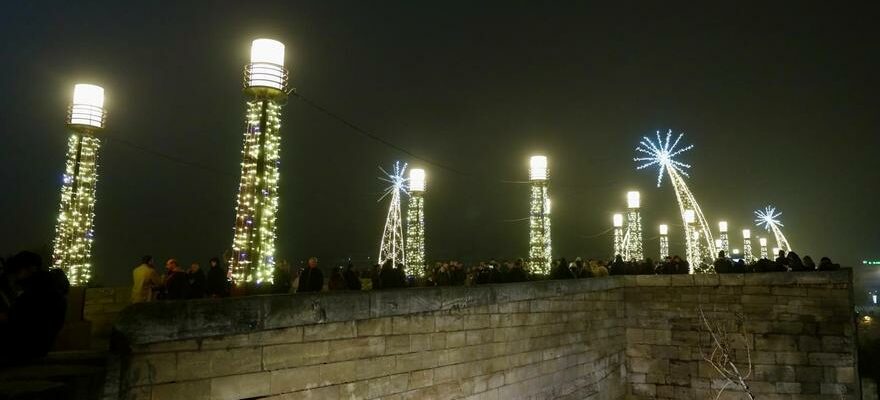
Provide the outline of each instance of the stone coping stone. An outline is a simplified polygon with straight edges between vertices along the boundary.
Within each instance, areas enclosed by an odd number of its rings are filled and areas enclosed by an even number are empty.
[[[830,272],[784,272],[737,274],[664,275],[618,276],[565,280],[551,280],[468,286],[451,286],[351,292],[346,291],[296,294],[261,295],[220,299],[205,299],[182,301],[164,301],[134,304],[122,311],[114,326],[130,346],[161,342],[249,333],[259,331],[322,323],[358,320],[440,311],[453,311],[485,305],[545,298],[630,287],[750,285],[794,286],[801,285],[851,284],[852,270],[844,269]]]

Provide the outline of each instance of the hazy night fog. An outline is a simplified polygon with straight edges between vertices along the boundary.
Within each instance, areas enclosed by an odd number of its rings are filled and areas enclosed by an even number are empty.
[[[828,256],[846,266],[879,256],[878,168],[874,152],[879,144],[877,3],[821,4],[794,2],[689,6],[646,2],[615,6],[454,2],[166,2],[6,2],[0,15],[0,133],[0,174],[2,178],[0,254],[29,249],[48,254],[54,231],[68,133],[63,122],[74,82],[90,82],[105,87],[108,118],[100,159],[93,252],[96,284],[125,284],[143,254],[205,263],[231,245],[245,106],[240,84],[251,40],[264,36],[285,42],[292,84],[304,97],[424,159],[418,159],[369,138],[292,96],[283,110],[278,257],[296,262],[315,254],[325,267],[349,258],[376,257],[388,203],[377,203],[383,188],[378,169],[399,160],[427,169],[426,215],[428,260],[526,257],[529,189],[525,184],[529,155],[544,153],[550,158],[554,257],[610,257],[611,213],[625,209],[625,191],[641,190],[647,255],[657,258],[657,224],[671,223],[672,252],[684,255],[679,215],[668,179],[657,189],[655,169],[635,171],[634,149],[642,136],[672,129],[696,147],[680,159],[692,165],[688,182],[711,223],[730,221],[732,247],[741,247],[740,229],[750,227],[757,236],[753,211],[772,203],[781,210],[786,235],[799,255]]]

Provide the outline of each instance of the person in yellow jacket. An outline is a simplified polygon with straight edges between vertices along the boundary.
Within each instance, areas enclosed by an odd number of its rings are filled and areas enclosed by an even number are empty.
[[[154,300],[153,294],[153,290],[161,286],[162,281],[153,264],[153,260],[151,256],[144,256],[140,265],[133,270],[133,284],[131,298],[131,303],[135,303],[146,302]]]

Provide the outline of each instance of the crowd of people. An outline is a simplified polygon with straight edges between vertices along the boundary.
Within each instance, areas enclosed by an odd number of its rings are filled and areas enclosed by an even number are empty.
[[[176,300],[225,297],[229,295],[231,286],[226,271],[217,257],[210,259],[207,272],[202,271],[199,262],[192,262],[187,270],[182,269],[176,259],[170,259],[166,261],[164,274],[160,275],[155,266],[152,255],[143,256],[141,262],[132,272],[133,282],[131,298],[131,303],[138,303],[156,300]]]

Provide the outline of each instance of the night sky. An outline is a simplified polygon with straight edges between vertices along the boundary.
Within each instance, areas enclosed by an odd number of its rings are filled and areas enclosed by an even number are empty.
[[[771,203],[781,209],[785,233],[800,255],[824,256],[849,265],[880,256],[877,149],[880,142],[877,94],[879,70],[877,4],[784,2],[697,6],[640,1],[612,6],[455,2],[230,2],[9,2],[0,11],[0,166],[1,254],[31,249],[47,252],[53,236],[67,137],[64,121],[74,82],[104,85],[109,113],[100,160],[94,255],[97,284],[128,284],[131,269],[143,254],[205,263],[231,245],[244,116],[241,76],[252,39],[265,36],[285,42],[292,83],[301,95],[425,160],[416,159],[367,137],[292,96],[283,111],[278,257],[295,262],[315,254],[326,268],[346,258],[375,258],[388,203],[376,203],[383,188],[377,167],[399,160],[427,169],[426,217],[428,258],[484,259],[526,256],[528,199],[527,176],[528,156],[542,152],[550,158],[554,256],[610,257],[610,213],[625,208],[625,190],[641,189],[648,255],[657,254],[656,224],[670,222],[674,253],[682,253],[680,220],[671,186],[656,187],[656,170],[636,171],[632,159],[639,137],[670,129],[686,133],[684,140],[697,146],[681,158],[694,166],[688,182],[713,226],[721,219],[730,220],[733,247],[741,247],[739,230],[753,222],[753,210]]]

